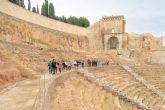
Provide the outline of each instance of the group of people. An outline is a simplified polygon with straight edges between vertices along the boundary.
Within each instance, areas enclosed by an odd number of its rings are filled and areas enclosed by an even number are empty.
[[[93,59],[93,60],[88,59],[87,62],[87,66],[89,67],[94,66],[92,67],[96,67],[100,65],[109,65],[109,60],[102,61],[97,59]]]
[[[82,67],[83,69],[84,65],[84,61],[79,60],[71,61],[62,61],[64,60],[60,61],[56,61],[54,58],[52,61],[49,61],[48,66],[49,70],[49,74],[55,74],[59,72],[60,73],[63,71],[70,70],[74,67],[78,69],[78,68]]]
[[[103,60],[93,59],[88,59],[86,62],[86,64],[84,60],[66,61],[68,60],[65,61],[61,60],[62,61],[57,61],[54,59],[51,61],[49,61],[48,66],[49,70],[49,74],[55,74],[59,72],[60,74],[62,71],[71,70],[72,68],[76,68],[76,69],[80,68],[84,68],[84,66],[91,67],[95,67],[103,65],[109,65],[109,60],[101,61]]]
[[[64,64],[60,61],[58,62],[54,60],[56,59],[51,60],[53,61],[49,61],[48,66],[49,70],[49,74],[53,73],[54,74],[55,74],[59,71],[61,73],[63,65]]]
[[[74,63],[74,67],[80,68],[79,67],[85,68],[84,67],[84,61],[79,60],[75,60]]]

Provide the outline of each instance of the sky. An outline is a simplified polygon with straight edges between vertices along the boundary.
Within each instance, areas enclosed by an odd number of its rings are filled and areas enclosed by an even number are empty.
[[[164,46],[165,44],[165,0],[50,0],[48,1],[53,3],[55,8],[55,15],[59,16],[63,15],[67,17],[72,16],[78,16],[76,17],[84,16],[88,18],[91,23],[91,25],[96,22],[100,20],[103,16],[122,15],[126,16],[125,17],[126,23],[126,32],[130,33],[131,32],[142,34],[143,33],[151,33],[156,36],[164,36]],[[41,7],[44,0],[31,0],[32,7],[33,6],[37,6]],[[25,0],[25,5],[27,5],[29,0]]]

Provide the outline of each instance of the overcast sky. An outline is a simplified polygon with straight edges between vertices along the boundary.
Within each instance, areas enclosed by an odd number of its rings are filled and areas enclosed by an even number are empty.
[[[55,13],[58,17],[59,16],[65,15],[66,17],[71,16],[75,16],[79,17],[80,16],[84,16],[88,18],[92,24],[102,18],[102,16],[120,15],[124,15],[125,16],[126,24],[126,31],[129,32],[140,33],[138,34],[150,32],[151,33],[158,36],[165,36],[165,4],[165,0],[50,0],[48,1],[53,3],[55,8]],[[32,7],[33,6],[37,6],[38,3],[39,7],[41,7],[41,6],[44,1],[45,0],[31,0]],[[25,4],[29,4],[26,2],[29,0],[25,0]],[[164,45],[165,43],[165,37],[164,38]]]

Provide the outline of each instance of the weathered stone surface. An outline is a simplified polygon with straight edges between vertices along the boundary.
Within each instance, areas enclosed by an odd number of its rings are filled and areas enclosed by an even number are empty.
[[[53,47],[54,48],[66,49],[73,50],[85,51],[89,49],[92,50],[108,50],[113,48],[120,49],[132,49],[139,50],[137,49],[146,50],[152,50],[160,48],[162,48],[163,44],[163,37],[157,38],[154,36],[150,34],[144,34],[140,35],[131,33],[130,34],[125,32],[125,22],[124,16],[117,16],[103,17],[103,19],[88,28],[84,28],[76,26],[71,25],[50,19],[45,17],[28,11],[9,2],[5,0],[1,0],[0,9],[0,18],[1,30],[2,30],[0,34],[2,37],[1,39],[10,40],[24,41],[26,43],[41,45],[45,44]]]
[[[153,51],[150,56],[149,62],[152,64],[165,64],[165,51],[163,50],[156,50],[158,51]]]
[[[5,58],[5,57],[0,51],[0,89],[1,91],[3,87],[4,88],[15,83],[16,82],[22,79],[23,79],[23,74],[22,76],[23,71],[17,66],[13,64],[14,63],[8,60],[10,59]]]
[[[26,75],[32,76],[35,73],[42,73],[43,71],[47,71],[47,62],[53,58],[60,60],[66,60],[85,59],[86,54],[96,54],[111,56],[105,58],[112,60],[111,57],[112,57],[116,64],[136,65],[140,65],[149,63],[154,64],[160,64],[164,63],[164,51],[152,51],[156,49],[162,48],[162,37],[158,38],[150,34],[145,34],[141,35],[132,33],[125,33],[125,23],[124,16],[117,16],[103,17],[103,19],[88,28],[83,28],[56,21],[28,11],[13,4],[5,0],[0,0],[0,76],[0,86],[16,82]],[[48,110],[107,110],[111,109],[112,110],[144,110],[150,108],[153,110],[164,109],[165,102],[164,97],[164,90],[162,90],[164,85],[157,81],[154,83],[150,80],[145,80],[128,69],[124,69],[120,66],[110,66],[106,68],[87,68],[93,72],[81,70],[79,75],[74,72],[70,72],[69,74],[61,74],[61,76],[51,82],[49,86],[46,90],[42,90],[47,93],[41,94],[41,102],[37,103]],[[34,80],[30,79],[25,80],[19,83],[13,88],[8,89],[0,95],[0,109],[5,110],[32,110],[39,87],[43,88],[39,83],[40,79],[42,83],[49,81],[50,75],[35,79]],[[1,53],[12,56],[18,63],[1,55]],[[163,80],[164,80],[164,74],[160,77],[150,76]],[[25,70],[30,70],[32,74],[27,73]],[[9,65],[9,68],[4,67],[5,64]],[[161,73],[157,68],[155,72]],[[157,85],[154,87],[150,84]],[[22,71],[26,73],[22,75]],[[42,96],[46,95],[46,97]]]
[[[121,110],[119,109],[126,110],[130,108],[135,109],[138,107],[136,104],[129,103],[133,101],[131,99],[130,102],[125,98],[127,97],[123,97],[123,99],[120,98],[122,95],[117,94],[117,91],[114,90],[114,94],[111,89],[109,92],[104,89],[103,88],[96,85],[94,80],[94,78],[92,82],[90,82],[86,80],[81,76],[79,74],[73,73],[71,74],[66,74],[62,76],[64,77],[59,77],[58,79],[54,80],[54,82],[49,88],[49,94],[51,97],[48,101],[47,99],[46,108],[48,110],[60,110],[58,109],[66,110],[70,109],[71,110],[75,110],[73,109],[80,110],[91,110],[96,109],[103,110],[107,110],[111,109],[112,110]],[[141,108],[140,110],[145,110],[145,107],[144,109],[143,104],[141,104]],[[129,106],[126,105],[129,104]],[[65,82],[64,80],[65,78]]]
[[[55,30],[51,30],[47,28],[32,24],[29,23],[21,20],[20,22],[18,19],[9,16],[5,14],[0,13],[0,26],[1,24],[0,31],[0,40],[18,43],[22,43],[36,46],[45,47],[54,48],[62,50],[80,51],[84,51],[88,49],[88,42],[89,44],[87,37],[81,35],[69,33],[64,32]]]

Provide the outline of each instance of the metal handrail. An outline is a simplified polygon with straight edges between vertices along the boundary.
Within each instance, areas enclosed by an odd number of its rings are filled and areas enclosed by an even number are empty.
[[[42,106],[41,100],[42,98],[41,99],[43,92],[45,92],[45,74],[42,74],[41,74],[39,79],[39,83],[38,86],[39,84],[39,89],[34,102],[33,105],[33,110],[41,110]],[[42,84],[42,76],[44,75],[44,85],[43,85]],[[43,87],[41,86],[44,86],[44,87]]]

